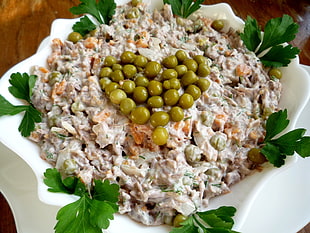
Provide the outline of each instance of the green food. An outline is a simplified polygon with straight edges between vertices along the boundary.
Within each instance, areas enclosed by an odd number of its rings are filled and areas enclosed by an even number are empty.
[[[270,77],[274,79],[274,78],[279,79],[283,78],[282,77],[282,73],[280,69],[276,68],[271,68],[273,69],[270,69],[268,73]]]
[[[123,90],[119,89],[117,89],[113,90],[110,94],[109,97],[112,103],[116,104],[120,104],[121,101],[127,98],[127,96],[125,92]]]
[[[104,66],[111,67],[115,64],[117,63],[117,59],[113,56],[106,56],[104,60]]]
[[[130,98],[127,98],[123,99],[120,103],[120,109],[123,114],[127,115],[131,113],[131,112],[136,106],[135,102]]]
[[[187,93],[184,93],[179,99],[179,106],[183,108],[183,109],[187,109],[193,106],[194,102],[194,100],[193,96]]]
[[[169,114],[163,111],[157,111],[159,112],[155,112],[151,115],[150,120],[150,124],[154,127],[160,126],[164,126],[167,125],[170,120]]]
[[[98,2],[95,0],[80,0],[81,2],[79,5],[74,7],[70,8],[70,12],[75,15],[88,14],[92,15],[98,22],[100,24],[109,24],[110,21],[115,12],[116,4],[113,0],[99,0]],[[81,18],[79,22],[75,23],[73,26],[73,31],[78,32],[83,36],[85,35],[96,28],[96,24],[95,24],[86,16],[85,16]]]
[[[148,92],[150,96],[157,96],[161,95],[161,94],[163,90],[162,83],[158,81],[154,80],[151,80],[148,85],[147,90],[148,88]]]
[[[24,115],[18,129],[22,136],[26,137],[30,136],[31,132],[35,129],[35,123],[41,122],[42,119],[41,114],[32,104],[31,98],[32,94],[32,89],[34,88],[37,76],[33,75],[29,75],[26,73],[20,74],[22,73],[14,73],[10,76],[9,83],[12,85],[8,89],[11,94],[15,97],[26,101],[28,105],[16,105],[18,106],[13,105],[8,101],[0,94],[0,117],[4,115],[15,115],[21,112],[24,112]]]
[[[122,70],[124,75],[127,79],[131,79],[135,77],[133,76],[135,76],[137,72],[137,68],[133,65],[131,64],[127,64],[123,66],[123,70]]]
[[[116,184],[112,184],[107,180],[103,181],[99,180],[95,180],[90,188],[85,185],[79,178],[70,176],[64,179],[62,179],[60,172],[55,168],[50,168],[45,171],[44,175],[45,177],[44,182],[49,188],[47,189],[51,192],[73,194],[80,197],[78,200],[61,208],[58,212],[56,218],[58,222],[56,224],[54,228],[56,233],[70,232],[71,233],[87,232],[96,233],[101,233],[103,229],[107,229],[110,224],[110,220],[114,219],[114,213],[118,212],[118,208],[119,186]]]
[[[124,74],[122,70],[116,70],[112,72],[110,76],[113,81],[118,83],[119,82],[123,80],[124,80],[125,76],[124,78]]]
[[[137,124],[144,124],[148,121],[150,117],[150,113],[148,109],[147,108],[142,106],[139,106],[137,107],[131,111],[130,117],[133,122]]]
[[[180,121],[184,119],[184,112],[182,108],[178,106],[174,106],[174,108],[173,106],[169,112],[170,116],[170,118],[171,120],[175,122],[176,122]]]
[[[110,77],[112,72],[114,71],[109,67],[104,67],[100,70],[100,74],[99,75],[101,78],[106,77]]]
[[[223,206],[216,209],[203,212],[197,212],[191,215],[182,222],[182,219],[177,221],[177,225],[182,225],[179,227],[174,227],[170,233],[196,233],[200,232],[209,233],[237,233],[232,229],[234,222],[233,217],[236,211],[235,207],[227,206]]]
[[[120,58],[122,63],[127,64],[131,63],[129,64],[131,64],[135,61],[136,57],[136,54],[132,53],[134,52],[129,51],[125,51],[121,54]]]
[[[193,59],[185,59],[187,60],[183,61],[183,63],[187,68],[190,72],[191,69],[193,72],[196,72],[198,68],[198,66],[197,62]]]
[[[185,93],[186,93],[190,94],[193,98],[195,100],[199,99],[201,95],[201,91],[199,87],[195,85],[192,84],[190,85],[186,88]]]
[[[159,108],[163,107],[164,103],[163,98],[160,96],[154,96],[150,97],[147,101],[147,105],[152,108]]]
[[[291,156],[295,152],[304,158],[310,156],[310,136],[304,136],[306,129],[301,128],[290,131],[283,135],[275,139],[272,139],[280,133],[288,126],[289,122],[287,118],[287,110],[285,109],[271,114],[268,118],[266,124],[266,135],[263,144],[263,146],[260,151],[267,159],[271,163],[276,167],[280,167],[284,165],[286,156]]]
[[[186,18],[196,11],[201,7],[200,4],[203,3],[204,0],[199,0],[195,1],[191,0],[164,0],[162,1],[166,4],[170,4],[174,15],[177,15],[183,18]]]
[[[171,69],[178,65],[178,60],[176,56],[175,55],[171,55],[169,56],[164,58],[162,62],[163,66],[169,69]]]
[[[141,86],[136,86],[138,87],[134,88],[133,92],[133,96],[132,96],[135,102],[140,104],[146,102],[148,98],[148,92],[146,88]]]
[[[128,94],[134,93],[133,92],[136,86],[135,82],[131,80],[125,80],[122,85],[122,89]]]
[[[155,61],[151,61],[146,64],[144,72],[146,77],[149,78],[155,78],[160,72],[162,68],[161,69],[161,65],[157,62]]]
[[[292,41],[295,37],[299,27],[297,23],[294,23],[293,19],[288,15],[284,15],[282,17],[275,18],[268,21],[265,26],[263,36],[261,36],[261,31],[256,20],[248,16],[245,25],[244,32],[239,35],[243,41],[245,45],[249,50],[254,52],[260,59],[263,64],[268,67],[276,67],[287,66],[290,62],[291,59],[295,58],[300,51],[297,47],[294,47],[290,45],[282,45],[283,43]],[[267,53],[262,55],[262,52],[267,51],[270,47],[270,49]]]
[[[221,31],[224,27],[224,21],[219,19],[218,20],[214,20],[211,25],[211,27],[217,31]]]
[[[167,129],[161,126],[157,126],[159,127],[156,127],[152,134],[152,141],[157,145],[162,145],[166,144],[169,137],[169,133],[168,133]]]
[[[83,35],[82,37],[81,33],[75,32],[71,32],[68,36],[67,40],[68,39],[70,41],[74,43],[76,43],[80,40],[83,39]]]
[[[179,94],[177,90],[175,89],[170,89],[166,91],[163,96],[164,102],[165,104],[169,106],[173,106],[173,105],[177,104],[177,103],[179,99]]]

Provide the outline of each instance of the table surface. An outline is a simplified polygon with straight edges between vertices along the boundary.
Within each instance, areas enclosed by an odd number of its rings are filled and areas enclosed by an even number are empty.
[[[0,41],[0,77],[12,66],[35,53],[38,46],[43,39],[49,35],[51,22],[57,18],[71,18],[75,17],[67,10],[71,7],[79,4],[80,0],[25,0],[21,1],[17,0],[1,0],[0,7],[0,34],[2,38]],[[291,44],[301,49],[300,58],[300,63],[310,66],[310,5],[309,0],[230,0],[223,1],[217,0],[207,0],[205,4],[212,4],[221,2],[225,2],[231,5],[236,15],[244,19],[249,15],[257,19],[260,25],[264,25],[270,18],[279,17],[285,14],[291,15],[300,26],[298,34]],[[8,205],[5,199],[0,192],[0,232],[11,233],[16,233],[14,218]],[[302,229],[297,233],[310,233],[310,223]]]

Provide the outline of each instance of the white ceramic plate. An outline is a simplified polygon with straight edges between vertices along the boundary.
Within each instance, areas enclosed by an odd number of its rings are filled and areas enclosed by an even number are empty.
[[[39,158],[39,148],[33,143],[21,136],[17,129],[23,115],[5,116],[0,118],[0,140],[4,145],[12,150],[30,166],[34,173],[37,181],[37,187],[39,200],[50,205],[58,206],[62,206],[73,201],[74,197],[68,195],[62,194],[49,193],[46,186],[43,183],[43,173],[50,165]],[[234,229],[239,230],[243,229],[247,225],[246,218],[253,213],[254,202],[273,175],[279,174],[287,169],[292,165],[296,165],[296,157],[290,157],[287,161],[285,166],[279,169],[275,169],[270,166],[262,172],[256,174],[233,186],[232,193],[213,199],[210,204],[210,208],[215,208],[222,205],[230,205],[235,206],[238,210],[235,219],[235,224]],[[304,69],[300,67],[298,57],[292,61],[289,67],[283,69],[283,76],[282,80],[284,89],[284,93],[281,102],[281,106],[288,109],[290,121],[289,129],[294,128],[298,118],[309,97],[310,89],[309,77]],[[13,104],[19,104],[20,102],[10,95],[7,89],[9,85],[8,81],[11,74],[17,72],[29,72],[29,68],[34,64],[44,66],[46,58],[50,52],[49,44],[51,39],[56,38],[65,39],[67,35],[71,30],[72,25],[76,22],[76,19],[70,20],[60,19],[54,21],[52,28],[50,37],[43,42],[36,54],[15,66],[6,73],[0,80],[0,93]],[[131,229],[131,232],[167,233],[169,230],[166,226],[152,227],[147,227],[136,223],[130,220],[126,217],[117,215],[108,232],[115,233]],[[217,4],[219,5],[207,6],[202,8],[203,13],[212,18],[219,18],[226,19],[234,28],[241,28],[243,24],[241,20],[233,14],[233,12],[227,4]],[[152,6],[160,5],[160,1],[152,1]],[[18,176],[24,176],[22,172],[13,173]],[[45,228],[44,232],[51,231]],[[2,161],[3,153],[0,153]],[[117,1],[121,3],[126,1]]]

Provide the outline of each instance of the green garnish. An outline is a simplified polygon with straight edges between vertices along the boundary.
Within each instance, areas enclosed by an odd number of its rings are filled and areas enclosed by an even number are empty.
[[[239,35],[243,41],[245,45],[249,50],[254,52],[260,59],[263,64],[267,67],[276,67],[287,66],[290,62],[291,59],[295,58],[300,51],[297,47],[294,47],[290,45],[281,45],[284,43],[292,41],[295,37],[299,27],[288,14],[281,17],[275,18],[268,21],[265,26],[263,37],[261,31],[256,20],[248,16],[245,25],[244,32]],[[262,55],[262,52],[266,51],[270,49],[268,52]]]
[[[233,217],[236,211],[235,207],[227,206],[223,206],[216,209],[203,212],[197,212],[188,217],[184,222],[180,223],[182,227],[174,228],[169,233],[196,233],[200,232],[207,233],[235,233],[237,232],[232,230],[234,222]]]
[[[109,24],[110,21],[115,12],[116,7],[116,3],[112,0],[99,0],[98,2],[95,0],[80,0],[81,2],[79,5],[74,7],[70,8],[70,12],[73,14],[77,15],[84,14],[89,14],[93,16],[98,22],[100,24]],[[85,35],[96,28],[96,24],[91,21],[87,16],[85,16],[81,18],[79,22],[75,23],[73,26],[73,31],[80,33],[83,37]]]
[[[173,14],[185,18],[189,17],[192,13],[196,11],[202,6],[199,5],[205,1],[203,0],[195,0],[197,1],[189,0],[163,0],[164,4],[170,4]]]
[[[29,104],[25,105],[19,105],[15,106],[8,101],[0,94],[0,116],[9,115],[15,115],[21,112],[25,112],[22,120],[20,124],[18,129],[22,136],[26,137],[30,136],[30,133],[35,129],[35,123],[41,122],[41,113],[37,110],[35,108],[32,104],[31,99],[32,94],[32,90],[35,84],[37,76],[33,75],[29,75],[26,73],[20,74],[22,73],[13,73],[10,77],[9,82],[12,86],[8,88],[10,93],[15,97],[24,100]]]
[[[50,192],[56,192],[76,195],[80,197],[78,200],[61,208],[58,212],[56,218],[58,221],[54,228],[56,233],[78,233],[82,232],[95,233],[102,233],[102,229],[107,229],[110,224],[110,220],[114,219],[114,213],[118,212],[118,206],[119,186],[116,184],[111,184],[107,179],[103,182],[100,180],[94,180],[93,186],[89,188],[77,177],[69,177],[62,179],[60,172],[55,168],[48,168],[44,174],[45,177],[44,182],[48,187]]]
[[[271,163],[276,167],[281,167],[285,162],[286,156],[291,156],[295,152],[304,158],[310,156],[310,136],[303,136],[307,130],[302,128],[293,130],[275,139],[272,139],[284,130],[288,126],[289,122],[287,118],[287,110],[285,109],[271,114],[268,119],[266,123],[266,135],[263,143],[264,145],[260,151],[267,159]]]

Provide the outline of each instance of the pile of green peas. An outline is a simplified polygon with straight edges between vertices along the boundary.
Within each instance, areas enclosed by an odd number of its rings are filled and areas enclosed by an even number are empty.
[[[118,60],[113,56],[106,56],[99,74],[101,87],[109,98],[112,103],[118,106],[121,112],[129,117],[132,122],[138,124],[145,124],[149,122],[154,128],[152,135],[153,142],[158,145],[165,145],[168,139],[169,135],[165,127],[170,121],[177,122],[183,120],[184,116],[184,110],[192,107],[195,100],[199,99],[202,92],[206,91],[210,85],[210,81],[204,77],[210,75],[210,69],[207,63],[207,59],[201,55],[197,55],[193,57],[188,57],[186,52],[182,50],[178,50],[175,54],[164,58],[161,63],[154,61],[149,61],[145,56],[128,51],[123,52]],[[169,106],[169,111],[162,111],[164,106]],[[183,87],[183,91],[179,90]]]

